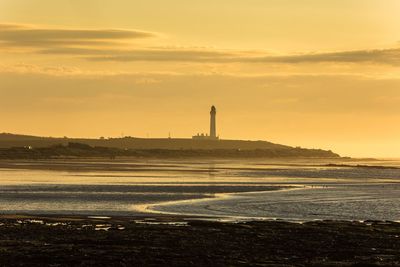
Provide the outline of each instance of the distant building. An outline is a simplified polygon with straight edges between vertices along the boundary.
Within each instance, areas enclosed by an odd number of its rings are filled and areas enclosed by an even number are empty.
[[[203,133],[199,133],[196,135],[192,137],[192,139],[199,140],[217,140],[220,138],[217,136],[216,129],[216,110],[215,106],[213,106],[211,107],[210,116],[210,131],[209,135]]]

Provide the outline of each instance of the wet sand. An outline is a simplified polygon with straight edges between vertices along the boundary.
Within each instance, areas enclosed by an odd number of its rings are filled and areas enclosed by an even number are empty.
[[[91,218],[72,216],[61,217],[49,216],[8,216],[0,216],[0,266],[400,266],[400,223],[368,221],[364,222],[318,221],[302,223],[292,223],[280,221],[224,222],[214,222],[189,218],[164,216],[160,215],[152,218],[136,217]]]

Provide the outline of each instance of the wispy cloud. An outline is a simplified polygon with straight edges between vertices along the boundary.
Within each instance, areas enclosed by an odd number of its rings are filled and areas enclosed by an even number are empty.
[[[156,34],[144,31],[119,29],[85,29],[63,28],[55,28],[34,26],[15,24],[0,24],[0,45],[16,48],[14,47],[26,47],[39,48],[45,45],[49,47],[59,46],[80,45],[107,45],[114,44],[119,41],[128,41],[134,39],[138,39],[154,37],[157,35]]]
[[[41,54],[66,55],[71,55],[78,56],[91,61],[118,61],[122,62],[139,61],[166,61],[189,62],[226,62],[241,61],[242,57],[240,51],[235,52],[219,50],[199,49],[187,49],[183,48],[175,49],[172,48],[160,49],[147,48],[130,50],[116,49],[96,49],[74,48],[69,48],[66,47],[62,48],[54,48],[41,50],[37,52]]]
[[[275,56],[261,51],[249,55],[242,51],[199,49],[186,49],[182,48],[176,49],[141,49],[131,50],[101,49],[69,48],[57,48],[41,50],[37,52],[42,54],[71,55],[79,56],[92,61],[118,61],[122,62],[137,61],[162,61],[195,62],[234,63],[278,63],[289,64],[312,63],[366,63],[381,64],[400,65],[400,48],[365,50],[343,51],[323,53],[309,53],[290,55]]]
[[[83,29],[44,27],[15,24],[0,24],[0,46],[16,49],[23,49],[30,48],[34,53],[44,55],[66,55],[90,61],[104,61],[129,62],[144,61],[208,63],[240,63],[253,64],[272,63],[276,64],[327,63],[340,63],[345,64],[356,63],[382,64],[400,66],[400,47],[384,49],[325,52],[313,52],[298,54],[276,55],[261,51],[257,51],[249,53],[241,51],[204,48],[156,48],[142,44],[135,46],[133,50],[132,41],[146,39],[159,36],[154,33],[138,30],[114,29]]]
[[[249,59],[250,61],[255,62],[265,62],[288,63],[313,63],[326,62],[349,63],[357,63],[364,62],[399,65],[400,63],[400,48],[393,48],[389,49],[361,50],[348,51],[344,51],[324,53],[312,53],[297,55],[276,56],[262,57]]]
[[[256,54],[248,55],[240,51],[206,50],[195,50],[175,49],[155,50],[149,49],[121,51],[89,50],[85,51],[69,50],[49,50],[41,51],[41,53],[70,54],[80,55],[88,60],[97,61],[119,61],[123,62],[136,61],[162,61],[195,62],[226,63],[266,63],[289,64],[314,63],[364,63],[377,64],[400,65],[400,48],[393,48],[391,49],[361,50],[353,51],[344,51],[324,53],[309,53],[293,55],[285,55],[281,56],[267,55],[261,51]]]

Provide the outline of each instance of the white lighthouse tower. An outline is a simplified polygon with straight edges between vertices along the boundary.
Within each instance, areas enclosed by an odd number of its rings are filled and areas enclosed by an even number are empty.
[[[210,132],[208,136],[208,134],[200,133],[202,134],[198,133],[197,135],[192,136],[192,139],[199,140],[217,140],[220,138],[217,136],[216,125],[216,110],[215,106],[213,106],[211,107],[210,116]]]
[[[216,128],[216,110],[215,106],[213,106],[211,107],[210,116],[210,139],[217,139]]]

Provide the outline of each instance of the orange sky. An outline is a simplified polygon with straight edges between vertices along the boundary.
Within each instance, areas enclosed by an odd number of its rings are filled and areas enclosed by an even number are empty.
[[[222,138],[237,139],[267,140],[296,146],[326,148],[347,156],[400,157],[400,16],[400,0],[339,0],[331,1],[309,0],[221,0],[217,1],[153,0],[142,1],[122,0],[57,0],[1,0],[0,5],[0,113],[2,120],[0,131],[50,136],[93,137],[122,135],[160,137],[187,137],[208,129],[208,112],[212,103],[218,107],[218,132]]]

